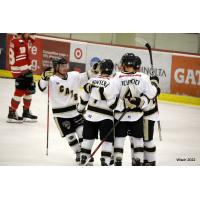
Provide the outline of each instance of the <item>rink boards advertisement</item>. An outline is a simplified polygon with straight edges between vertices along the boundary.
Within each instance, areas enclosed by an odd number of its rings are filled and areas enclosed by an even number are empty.
[[[143,49],[119,46],[100,44],[85,42],[54,38],[50,37],[42,36],[37,36],[36,40],[33,46],[30,50],[30,55],[32,66],[34,66],[34,74],[40,75],[43,70],[47,67],[51,65],[51,59],[60,56],[64,56],[69,62],[70,70],[75,70],[80,72],[84,72],[86,70],[90,68],[89,63],[93,57],[99,57],[100,59],[107,58],[112,59],[116,66],[120,64],[120,59],[124,53],[131,52],[140,57],[142,61],[141,71],[145,73],[149,74],[151,69],[150,60],[149,54],[147,49]],[[183,95],[188,95],[198,97],[200,97],[200,56],[183,54],[179,54],[170,52],[165,52],[153,50],[152,52],[154,65],[154,71],[157,76],[159,76],[160,82],[160,86],[163,93],[169,93]],[[8,60],[9,48],[9,43],[13,35],[7,34],[7,37],[0,37],[1,42],[0,51],[0,69],[5,69],[10,71],[10,66]],[[5,62],[5,56],[1,53],[6,50],[6,65]]]
[[[172,58],[171,80],[171,93],[185,95],[200,97],[200,57],[191,57],[187,56],[173,55]]]

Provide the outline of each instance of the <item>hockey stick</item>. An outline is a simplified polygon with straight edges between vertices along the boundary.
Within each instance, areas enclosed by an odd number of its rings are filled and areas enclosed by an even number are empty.
[[[50,93],[49,88],[49,81],[48,84],[48,92],[47,105],[47,135],[46,148],[46,154],[48,157],[48,153],[49,139],[49,91]]]
[[[125,115],[127,113],[128,109],[127,108],[124,112],[113,126],[108,132],[106,135],[99,144],[96,148],[91,154],[84,165],[85,167],[87,165],[90,160],[95,154],[101,146],[103,143],[107,138],[114,130],[121,120]]]
[[[46,154],[48,157],[48,153],[49,141],[49,99],[50,91],[49,87],[50,85],[48,80],[48,87],[47,85],[48,89],[47,106],[47,136],[46,140],[47,138],[46,145]],[[50,68],[50,63],[52,60],[51,56],[49,59],[49,66]]]
[[[153,70],[153,63],[152,52],[150,44],[148,42],[141,38],[135,38],[135,41],[139,43],[140,44],[141,44],[147,48],[149,52],[151,67],[150,76],[156,75],[155,74]],[[162,141],[161,129],[161,125],[160,121],[161,120],[157,121],[158,125],[159,137],[160,141]],[[157,98],[155,98],[156,104],[157,108],[158,107]],[[158,109],[158,113],[159,115],[159,111]]]

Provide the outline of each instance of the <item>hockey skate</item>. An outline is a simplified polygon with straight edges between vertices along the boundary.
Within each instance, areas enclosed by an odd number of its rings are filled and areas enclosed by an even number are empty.
[[[154,161],[150,162],[146,161],[145,163],[144,161],[144,166],[156,166],[156,162]]]
[[[111,156],[110,165],[109,163],[110,166],[114,164],[114,156]]]
[[[80,162],[80,152],[76,152],[76,156],[75,160],[77,163]]]
[[[37,120],[37,116],[33,115],[32,114],[29,109],[27,109],[23,108],[23,115],[22,115],[24,123],[25,122],[36,122]]]
[[[132,161],[132,166],[143,166],[143,164],[141,163],[139,158],[133,158]]]
[[[9,108],[9,112],[7,120],[8,123],[22,123],[23,122],[23,118],[18,116],[16,112],[10,107]]]
[[[115,166],[122,166],[122,158],[117,157],[115,162],[114,165]]]
[[[88,156],[82,155],[81,158],[80,162],[80,166],[84,166],[88,158],[86,157]],[[93,166],[94,159],[92,157],[89,162],[88,162],[86,166]]]
[[[94,160],[93,156],[88,163],[87,166],[93,166]]]
[[[101,164],[101,166],[107,166],[109,165],[105,162],[105,158],[100,158]]]

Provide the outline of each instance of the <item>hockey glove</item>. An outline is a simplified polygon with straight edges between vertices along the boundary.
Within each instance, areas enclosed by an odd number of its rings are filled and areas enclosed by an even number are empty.
[[[45,70],[41,75],[41,78],[46,81],[48,81],[53,74],[54,74],[53,69],[54,68],[50,68],[50,67],[46,69]]]
[[[143,104],[144,104],[144,100],[140,99],[142,98],[137,97],[133,97],[129,99],[125,98],[124,100],[125,104],[125,107],[131,109],[138,108],[142,108]]]
[[[157,87],[158,87],[159,83],[159,79],[158,76],[150,76],[150,79],[151,83]]]
[[[158,76],[152,76],[151,75],[150,80],[153,86],[154,85],[157,89],[157,96],[159,96],[161,91],[160,87],[159,86],[159,80]]]

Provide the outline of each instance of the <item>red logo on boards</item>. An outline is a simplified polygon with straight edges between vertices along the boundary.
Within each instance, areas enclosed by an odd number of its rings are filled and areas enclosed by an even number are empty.
[[[81,59],[83,54],[82,50],[80,48],[76,48],[74,51],[74,57],[77,59]]]

